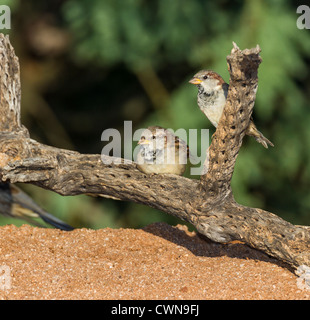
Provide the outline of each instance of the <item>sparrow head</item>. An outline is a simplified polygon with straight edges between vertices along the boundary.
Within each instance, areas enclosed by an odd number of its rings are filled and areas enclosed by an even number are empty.
[[[167,141],[167,130],[159,126],[150,126],[142,132],[140,140],[138,142],[139,145],[151,147],[153,149],[154,149],[160,145],[162,145],[162,147],[164,147]]]
[[[140,140],[139,139],[138,144],[145,148],[151,149],[156,150],[154,149],[172,148],[176,148],[176,150],[184,149],[188,153],[188,147],[184,140],[176,136],[170,131],[162,127],[158,126],[150,126],[142,132]]]
[[[217,73],[213,71],[209,70],[202,70],[197,73],[194,76],[189,82],[190,83],[196,85],[197,85],[198,89],[203,89],[204,92],[208,93],[212,93],[213,91],[222,89],[225,82],[221,76]]]

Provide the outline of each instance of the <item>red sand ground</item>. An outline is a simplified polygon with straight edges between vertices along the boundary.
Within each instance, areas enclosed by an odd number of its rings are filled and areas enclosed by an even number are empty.
[[[262,253],[241,244],[233,244],[223,245],[204,240],[183,226],[172,227],[163,223],[156,223],[141,230],[127,229],[104,229],[98,230],[78,229],[68,233],[54,229],[33,228],[27,225],[18,228],[11,225],[0,228],[0,266],[9,266],[11,278],[11,289],[0,289],[0,299],[310,299],[310,291],[299,289],[297,285],[297,277],[283,265]]]

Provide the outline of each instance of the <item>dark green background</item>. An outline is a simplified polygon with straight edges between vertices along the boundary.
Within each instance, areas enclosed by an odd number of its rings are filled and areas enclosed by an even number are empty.
[[[196,88],[187,82],[201,68],[213,69],[229,80],[225,58],[230,52],[234,40],[241,49],[261,45],[263,62],[259,69],[259,88],[253,117],[259,129],[276,145],[267,150],[250,138],[246,137],[239,155],[233,178],[233,189],[237,201],[245,205],[267,209],[296,224],[310,224],[310,102],[310,30],[299,30],[296,25],[298,1],[272,0],[231,1],[175,0],[77,0],[23,1],[1,1],[12,8],[12,28],[9,32],[11,41],[20,60],[22,85],[22,123],[26,125],[34,139],[50,145],[76,150],[85,153],[101,153],[103,144],[100,140],[102,131],[108,128],[116,128],[122,131],[124,120],[133,120],[134,130],[153,124],[173,128],[210,128],[210,136],[215,131],[196,105]],[[174,218],[144,206],[104,199],[95,199],[85,196],[65,197],[28,185],[21,185],[42,207],[76,227],[105,228],[140,227],[156,221],[177,222]],[[1,224],[17,222],[0,217]]]

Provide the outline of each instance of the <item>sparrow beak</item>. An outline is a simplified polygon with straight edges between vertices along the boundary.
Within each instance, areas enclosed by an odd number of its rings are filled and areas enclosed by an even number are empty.
[[[188,82],[195,85],[201,84],[200,83],[203,81],[199,79],[194,77],[195,78],[193,78]]]
[[[150,141],[145,139],[143,140],[138,141],[138,144],[141,145],[145,145],[150,144]]]

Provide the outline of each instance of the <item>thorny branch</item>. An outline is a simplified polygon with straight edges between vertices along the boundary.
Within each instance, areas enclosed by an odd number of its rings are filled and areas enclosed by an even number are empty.
[[[20,105],[21,91],[19,73],[19,63],[7,36],[0,35],[0,179],[11,183],[20,182],[28,182],[63,195],[92,194],[127,201],[132,201],[153,207],[178,217],[193,224],[199,232],[214,241],[225,243],[234,240],[240,240],[247,244],[287,263],[296,268],[300,265],[310,265],[310,232],[307,226],[295,226],[275,215],[263,210],[242,206],[234,200],[230,184],[236,160],[254,105],[258,83],[257,72],[261,60],[259,47],[241,51],[235,44],[227,59],[230,76],[230,83],[228,97],[224,112],[209,149],[208,170],[199,181],[173,175],[159,175],[151,177],[137,170],[135,164],[124,160],[119,164],[104,164],[100,155],[81,154],[77,152],[60,149],[41,144],[29,137],[28,130],[20,123]]]

